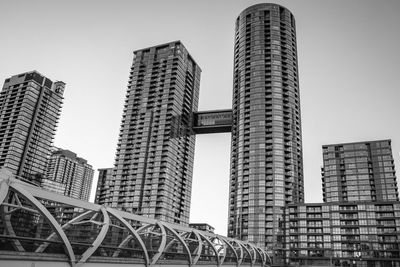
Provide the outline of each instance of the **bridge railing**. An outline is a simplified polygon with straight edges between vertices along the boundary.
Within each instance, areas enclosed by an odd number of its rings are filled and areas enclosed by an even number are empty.
[[[218,235],[160,221],[56,194],[18,180],[6,169],[1,169],[0,174],[0,259],[17,259],[22,260],[37,259],[53,261],[68,261],[71,266],[80,266],[86,263],[101,262],[135,263],[148,266],[166,264],[193,266],[193,265],[236,266],[246,265],[255,266],[268,266],[272,263],[267,253],[262,249],[250,243],[225,237]]]

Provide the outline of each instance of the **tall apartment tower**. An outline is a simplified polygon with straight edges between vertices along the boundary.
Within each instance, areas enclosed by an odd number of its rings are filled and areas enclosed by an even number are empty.
[[[233,112],[229,209],[228,236],[252,242],[258,245],[271,249],[282,241],[282,234],[279,230],[283,220],[284,207],[287,203],[304,203],[301,123],[295,24],[295,19],[289,10],[276,4],[258,4],[245,9],[239,16],[236,21],[234,56],[233,103]]]
[[[99,204],[105,204],[116,208],[169,222],[187,225],[189,221],[189,214],[195,139],[192,128],[193,120],[193,112],[197,111],[200,77],[201,70],[180,41],[169,43],[135,51],[123,113],[115,161],[113,179],[109,186],[109,195]]]
[[[379,140],[377,141],[372,141],[349,143],[326,145],[322,146],[323,152],[323,161],[322,176],[323,198],[324,202],[370,201],[399,201],[394,161],[391,148],[391,140]]]
[[[77,154],[68,150],[62,149],[55,149],[52,153],[48,163],[46,178],[42,180],[41,186],[45,189],[51,191],[68,196],[87,201],[89,200],[94,173],[92,166],[84,159],[77,156]]]
[[[15,175],[20,178],[28,180],[39,185],[46,171],[46,167],[61,108],[65,83],[60,81],[54,82],[35,71],[33,71],[13,76],[5,80],[0,96],[0,167],[6,167]]]

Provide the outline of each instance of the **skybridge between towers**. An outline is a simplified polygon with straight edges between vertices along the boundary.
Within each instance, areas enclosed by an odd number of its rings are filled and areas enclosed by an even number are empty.
[[[103,206],[56,194],[16,179],[9,170],[2,168],[0,172],[0,266],[15,267],[35,266],[33,267],[64,266],[78,267],[93,266],[110,267],[135,266],[139,267],[164,266],[226,266],[230,267],[251,266],[271,266],[271,260],[266,251],[250,243],[178,225],[168,223]]]
[[[231,132],[232,128],[232,109],[224,109],[222,110],[216,110],[208,111],[194,112],[194,120],[193,129],[196,134],[222,133]]]

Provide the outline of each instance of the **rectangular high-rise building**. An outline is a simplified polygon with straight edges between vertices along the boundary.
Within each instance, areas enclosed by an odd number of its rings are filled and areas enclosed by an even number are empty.
[[[33,71],[13,76],[5,80],[0,96],[0,167],[5,167],[18,177],[39,184],[46,171],[47,161],[50,155],[50,150],[54,136],[61,108],[65,83],[60,81],[54,82],[35,71]]]
[[[323,152],[322,184],[323,190],[323,198],[324,202],[368,201],[399,201],[394,161],[391,148],[391,140],[379,140],[377,141],[370,141],[338,144],[326,145],[322,146]]]
[[[285,215],[285,241],[283,252],[286,259],[286,266],[400,266],[400,234],[398,230],[400,226],[400,201],[357,201],[353,202],[298,204],[287,205]]]
[[[43,188],[48,190],[68,196],[87,201],[89,200],[90,192],[93,179],[94,171],[91,165],[84,159],[76,156],[77,154],[68,150],[61,149],[57,149],[52,152],[51,156],[48,162],[46,177],[41,184]]]
[[[187,225],[189,221],[189,214],[195,138],[192,128],[193,122],[193,112],[197,111],[200,79],[201,70],[180,41],[169,43],[135,51],[123,113],[112,180],[109,184],[109,195],[98,202],[116,208],[169,222]]]
[[[112,201],[106,198],[110,197],[109,188],[109,184],[112,183],[113,168],[100,168],[102,169],[98,169],[99,174],[98,175],[98,179],[95,198],[94,202],[97,203],[108,203]]]

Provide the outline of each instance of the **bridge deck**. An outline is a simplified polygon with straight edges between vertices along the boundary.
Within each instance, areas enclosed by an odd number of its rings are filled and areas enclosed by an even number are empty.
[[[52,193],[15,179],[7,169],[1,169],[0,174],[0,266],[124,266],[130,265],[139,266],[192,266],[196,265],[207,266],[267,266],[271,262],[267,253],[262,249],[250,243],[190,228],[172,224],[94,204]]]

